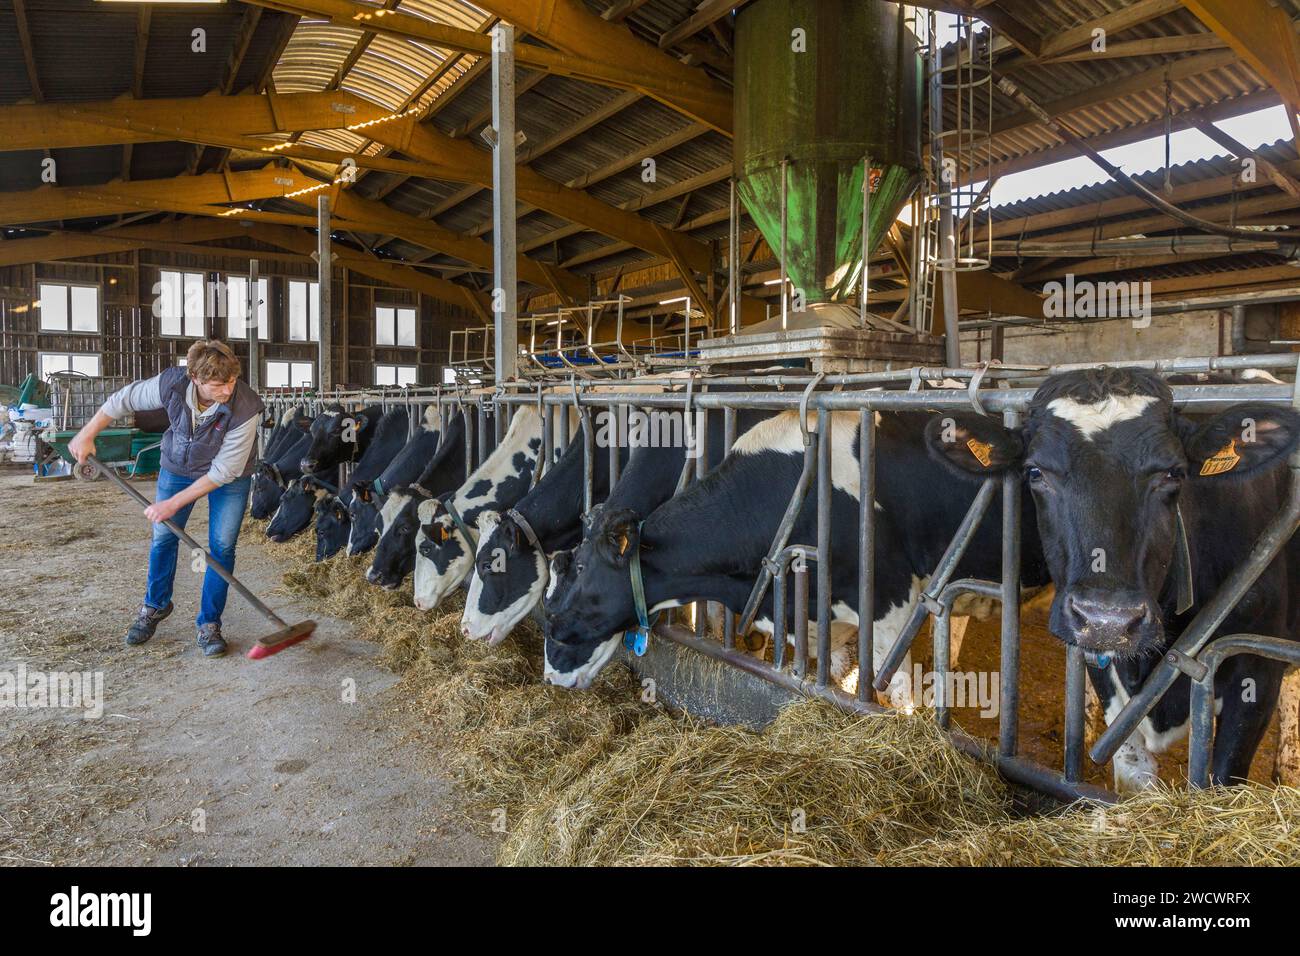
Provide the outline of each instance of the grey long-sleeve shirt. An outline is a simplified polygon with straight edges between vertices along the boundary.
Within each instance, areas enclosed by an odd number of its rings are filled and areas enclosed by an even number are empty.
[[[229,430],[207,473],[207,477],[217,485],[224,485],[241,476],[257,437],[258,416],[254,416],[242,424]],[[158,375],[151,378],[131,383],[111,395],[100,409],[104,414],[114,419],[121,418],[130,413],[163,407]],[[192,380],[186,387],[186,402],[196,425],[208,419],[216,412],[218,405],[214,403],[201,413],[198,408],[196,388]]]

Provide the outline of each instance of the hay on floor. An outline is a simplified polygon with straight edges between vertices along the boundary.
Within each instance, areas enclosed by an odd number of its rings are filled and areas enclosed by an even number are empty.
[[[1024,866],[1086,865],[1125,866],[1292,866],[1300,864],[1300,788],[1251,785],[1197,791],[1161,787],[1133,796],[1112,807],[1080,804],[1050,816],[1032,817],[994,827],[974,829],[951,838],[941,838],[904,849],[893,862],[903,865]]]
[[[956,752],[927,719],[901,716],[852,717],[819,702],[800,702],[785,708],[772,726],[760,734],[733,727],[708,727],[688,719],[655,718],[570,785],[547,792],[508,838],[501,861],[522,865],[731,864],[839,864],[890,863],[895,850],[957,828],[1006,821],[1009,795],[992,771]]]
[[[271,548],[289,563],[284,586],[353,625],[356,636],[382,644],[386,664],[403,675],[398,699],[449,744],[438,760],[456,773],[471,794],[465,812],[482,822],[484,807],[504,807],[509,825],[499,862],[524,865],[757,864],[1022,865],[1300,865],[1300,790],[1255,786],[1194,792],[1163,789],[1142,794],[1110,808],[1081,804],[1047,816],[1013,819],[1009,792],[992,770],[955,751],[926,714],[853,718],[823,703],[803,702],[789,706],[765,733],[710,726],[642,702],[636,678],[622,665],[607,666],[590,692],[571,692],[543,684],[541,634],[528,619],[497,649],[463,639],[459,625],[464,600],[457,594],[432,614],[412,607],[410,585],[389,593],[364,581],[369,556],[314,562],[310,534]]]

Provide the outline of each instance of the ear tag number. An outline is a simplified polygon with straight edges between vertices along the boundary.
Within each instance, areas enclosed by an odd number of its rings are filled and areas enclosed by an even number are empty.
[[[1241,457],[1236,451],[1236,439],[1231,439],[1228,445],[1210,458],[1205,460],[1200,471],[1200,476],[1212,476],[1222,474],[1231,471],[1240,461]]]
[[[989,468],[991,464],[993,445],[981,442],[974,438],[967,440],[967,446],[971,452],[984,468]]]

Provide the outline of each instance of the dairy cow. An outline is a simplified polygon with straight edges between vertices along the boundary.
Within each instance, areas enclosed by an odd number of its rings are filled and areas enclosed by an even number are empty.
[[[1037,390],[1022,429],[1013,431],[980,416],[953,416],[958,426],[944,442],[937,422],[927,430],[933,453],[958,474],[982,476],[1011,469],[1021,470],[1035,505],[1036,521],[1056,592],[1049,623],[1054,636],[1086,651],[1090,679],[1111,721],[1192,619],[1246,557],[1262,529],[1283,506],[1289,479],[1285,461],[1300,440],[1300,416],[1294,410],[1260,403],[1242,403],[1214,416],[1187,416],[1173,408],[1170,388],[1147,370],[1103,368],[1054,375]],[[1231,656],[1218,671],[1214,694],[1219,711],[1211,775],[1218,784],[1244,780],[1277,701],[1284,665],[1248,655]],[[1215,636],[1246,632],[1294,639],[1300,598],[1300,546],[1294,540],[1263,573],[1215,632]],[[1181,676],[1115,756],[1116,787],[1127,792],[1156,782],[1155,756],[1186,734],[1189,714],[1189,678]]]
[[[803,443],[797,412],[784,412],[753,426],[738,439],[731,454],[710,475],[649,513],[610,505],[598,516],[580,546],[552,570],[570,579],[546,604],[546,680],[564,687],[586,687],[613,654],[623,632],[638,623],[630,583],[630,560],[639,553],[648,610],[655,611],[700,600],[716,601],[737,613],[742,610],[802,469]],[[878,414],[875,651],[879,659],[890,648],[973,499],[977,489],[928,456],[923,431],[928,417],[917,413]],[[834,624],[856,627],[858,619],[858,422],[856,413],[836,413],[832,418],[831,606]],[[979,526],[955,577],[1000,577],[1001,535],[999,508],[993,507]],[[1033,529],[1024,535],[1022,577],[1027,585],[1042,584],[1046,575]],[[812,543],[816,540],[816,497],[810,493],[797,517],[789,541]],[[886,691],[891,703],[906,707],[912,700],[910,668],[904,663]],[[774,601],[769,587],[755,625],[771,633]],[[816,577],[810,580],[810,606],[816,607]],[[844,672],[843,661],[832,658],[832,671]],[[793,626],[793,602],[789,602],[787,626]]]
[[[548,557],[558,550],[572,548],[581,537],[585,494],[585,452],[582,440],[571,442],[552,469],[547,470],[536,486],[505,513],[486,513],[480,520],[482,531],[462,618],[462,632],[470,639],[484,639],[496,645],[540,602],[548,580]],[[592,465],[593,498],[604,498],[608,493],[610,470],[607,449],[596,448]],[[620,467],[627,464],[627,448],[620,450]]]
[[[327,493],[317,497],[314,507],[315,515],[314,525],[316,532],[316,561],[320,562],[329,558],[343,549],[347,542],[350,528],[348,505],[352,497],[352,490],[348,488],[343,490],[337,495]]]
[[[414,568],[418,521],[417,510],[421,502],[457,488],[464,480],[466,463],[464,415],[458,411],[452,418],[442,438],[437,452],[413,484],[394,487],[384,501],[380,517],[382,529],[371,564],[366,575],[368,581],[390,590],[398,588]],[[489,443],[493,435],[489,429]]]
[[[300,461],[310,442],[310,436],[303,430],[295,434],[290,433],[281,445],[277,457],[259,462],[253,474],[250,495],[250,514],[255,519],[266,520],[275,513],[289,484],[301,476]]]
[[[347,555],[358,555],[370,551],[378,541],[382,528],[380,517],[381,509],[391,489],[416,482],[421,474],[433,459],[445,437],[441,434],[437,406],[432,406],[427,410],[422,425],[381,473],[372,480],[354,480],[348,506],[349,532],[347,538]],[[463,441],[463,430],[458,440]]]
[[[344,426],[338,423],[339,413],[331,413],[313,423],[312,446],[304,456],[304,462],[313,460],[321,464],[321,470],[305,474],[286,488],[276,512],[266,530],[267,536],[278,542],[285,541],[304,530],[310,525],[318,498],[325,494],[335,494],[339,491],[331,483],[333,465],[327,464],[337,456],[346,457],[346,442],[342,441]],[[406,409],[399,407],[363,424],[358,416],[355,446],[360,449],[353,475],[360,480],[369,480],[379,474],[403,445],[408,429],[409,416]],[[330,444],[331,429],[337,429],[338,447]]]
[[[312,422],[310,429],[311,442],[301,460],[300,467],[303,475],[316,474],[328,475],[331,469],[345,461],[358,462],[377,433],[377,427],[384,414],[381,406],[369,406],[358,412],[348,412],[338,405],[333,405]]]
[[[543,437],[542,417],[534,406],[517,407],[502,442],[444,503],[430,497],[417,505],[418,531],[416,536],[415,581],[414,604],[422,610],[432,610],[454,588],[467,578],[474,569],[475,541],[465,538],[467,529],[473,536],[480,518],[513,506],[528,492],[541,452]],[[577,414],[568,408],[571,428],[577,425]],[[459,515],[463,525],[452,517],[448,504]]]
[[[554,471],[514,507],[536,533],[547,555],[540,555],[516,520],[508,514],[485,518],[486,529],[478,550],[476,567],[461,623],[466,636],[497,643],[544,598],[552,601],[556,592],[564,588],[563,580],[552,578],[548,556],[571,549],[582,536],[583,476],[582,441],[574,441]],[[621,455],[621,475],[611,496],[607,495],[608,457],[606,450],[598,447],[593,470],[594,498],[607,500],[593,509],[596,514],[605,508],[630,508],[648,513],[672,495],[688,461],[685,443],[667,444],[640,444]],[[710,415],[705,444],[708,468],[716,467],[723,458],[726,428],[722,415]],[[737,428],[742,430],[772,415],[769,411],[747,410],[738,413]],[[505,559],[505,571],[493,571],[502,555]]]

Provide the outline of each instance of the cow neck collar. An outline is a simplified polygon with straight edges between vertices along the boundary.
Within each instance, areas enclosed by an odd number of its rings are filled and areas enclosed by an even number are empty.
[[[637,628],[627,630],[624,635],[623,643],[626,648],[637,656],[643,656],[647,650],[650,627],[641,563],[641,532],[644,524],[643,520],[638,523],[636,544],[632,551],[629,563],[629,571],[631,587],[638,624]]]
[[[470,543],[476,552],[478,543],[477,537],[469,527],[456,508],[450,496],[442,504],[458,530]]]
[[[540,553],[544,555],[545,552],[537,535],[531,525],[519,511],[512,507],[505,512],[505,515],[513,520],[518,527],[522,530],[530,544]]]

